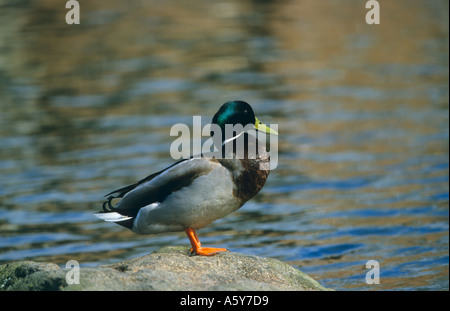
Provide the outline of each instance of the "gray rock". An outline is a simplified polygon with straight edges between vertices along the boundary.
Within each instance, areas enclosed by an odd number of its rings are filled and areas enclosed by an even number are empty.
[[[0,265],[0,290],[95,290],[157,290],[161,291],[184,290],[327,290],[308,275],[276,259],[245,255],[239,253],[225,252],[212,257],[196,256],[189,256],[189,251],[183,247],[165,247],[154,253],[113,264],[90,268],[80,268],[80,284],[66,284],[66,274],[70,269],[61,269],[56,264],[25,261]]]

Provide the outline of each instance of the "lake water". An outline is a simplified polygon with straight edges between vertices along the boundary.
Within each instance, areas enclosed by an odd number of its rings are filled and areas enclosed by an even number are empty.
[[[250,102],[261,121],[279,125],[279,162],[260,194],[236,212],[197,232],[204,245],[225,247],[234,252],[277,258],[293,265],[317,279],[324,286],[340,290],[449,290],[449,15],[449,4],[447,0],[381,1],[381,24],[366,25],[365,1],[295,1],[81,1],[81,24],[66,25],[64,1],[37,1],[0,1],[0,263],[21,260],[52,261],[62,266],[73,258],[83,266],[95,266],[146,254],[168,245],[190,245],[184,233],[138,236],[124,228],[94,218],[106,193],[134,182],[173,163],[168,150],[175,137],[168,135],[174,123],[192,124],[192,116],[200,115],[206,124],[223,102],[237,98]],[[380,285],[366,285],[366,261],[377,260],[380,268]]]

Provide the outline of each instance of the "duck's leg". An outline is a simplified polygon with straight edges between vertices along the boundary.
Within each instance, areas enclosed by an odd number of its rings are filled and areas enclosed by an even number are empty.
[[[190,251],[192,256],[193,255],[197,255],[210,256],[215,255],[221,252],[227,251],[227,249],[223,248],[219,248],[201,247],[201,244],[194,229],[189,227],[188,226],[185,230],[185,231],[190,241],[192,247]]]

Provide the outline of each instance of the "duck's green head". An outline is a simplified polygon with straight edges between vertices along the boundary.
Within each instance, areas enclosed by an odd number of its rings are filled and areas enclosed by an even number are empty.
[[[274,135],[278,135],[278,133],[261,122],[256,117],[250,105],[246,102],[239,100],[231,101],[224,103],[217,113],[213,116],[212,124],[217,124],[221,128],[223,137],[224,137],[225,133],[225,125],[228,124],[233,125],[240,124],[244,127],[250,124],[257,130],[265,133]]]

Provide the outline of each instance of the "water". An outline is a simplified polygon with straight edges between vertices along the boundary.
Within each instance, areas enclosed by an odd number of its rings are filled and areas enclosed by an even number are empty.
[[[394,1],[381,3],[381,25],[366,25],[363,1],[174,1],[109,1],[81,2],[81,25],[65,24],[66,9],[60,1],[0,1],[0,146],[0,263],[26,259],[64,264],[71,259],[78,260],[82,266],[96,266],[142,255],[167,245],[189,245],[184,233],[138,236],[121,227],[95,219],[93,213],[100,210],[104,194],[135,181],[174,162],[169,155],[171,125],[181,122],[192,124],[192,115],[201,115],[207,123],[222,103],[233,98],[249,101],[262,121],[279,125],[279,163],[260,194],[235,213],[198,232],[203,243],[253,255],[274,257],[296,266],[329,287],[340,290],[448,290],[449,178],[448,1]],[[366,261],[377,260],[380,265],[380,285],[365,284]]]

